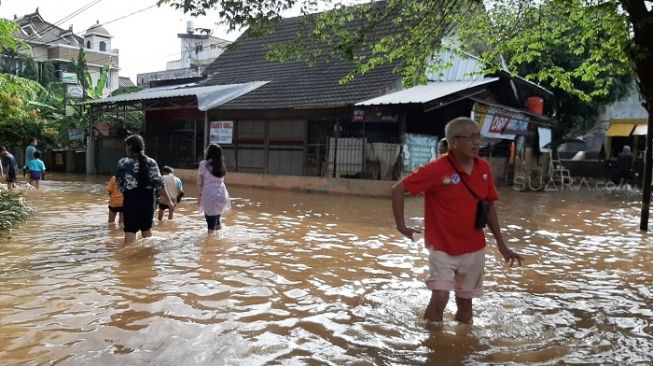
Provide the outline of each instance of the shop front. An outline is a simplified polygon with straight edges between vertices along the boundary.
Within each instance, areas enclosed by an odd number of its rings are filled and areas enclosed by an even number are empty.
[[[610,119],[609,126],[606,132],[606,140],[605,157],[608,170],[613,171],[619,154],[623,151],[625,146],[629,146],[634,158],[634,183],[638,184],[641,179],[644,165],[644,154],[646,145],[647,125],[648,121],[645,119]]]

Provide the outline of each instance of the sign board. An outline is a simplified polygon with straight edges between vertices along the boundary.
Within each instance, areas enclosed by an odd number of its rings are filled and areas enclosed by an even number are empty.
[[[529,119],[526,115],[516,112],[509,111],[500,107],[490,106],[475,103],[474,108],[474,115],[475,119],[480,125],[482,137],[514,140],[517,134],[524,134],[527,132]]]
[[[210,124],[210,138],[209,142],[213,144],[232,144],[233,136],[233,121],[211,121]]]
[[[66,97],[69,98],[82,98],[83,96],[84,91],[82,86],[78,84],[70,84],[66,86]]]
[[[368,107],[364,109],[355,109],[353,112],[352,122],[359,122],[372,123],[387,122],[394,123],[398,122],[399,118],[399,114],[397,112],[390,109],[386,107],[374,106],[376,107]]]
[[[364,110],[358,109],[356,110],[354,110],[354,115],[352,121],[355,122],[360,122],[364,121],[365,114]]]
[[[409,134],[405,134],[404,157],[404,167],[403,171],[407,173],[415,170],[436,158],[436,154],[438,147],[438,137],[431,135]]]
[[[74,116],[75,114],[75,109],[72,105],[66,104],[65,107],[65,116],[67,117]]]
[[[83,129],[79,129],[75,128],[77,129],[68,129],[68,132],[69,140],[73,141],[74,140],[83,140],[84,138],[84,131]]]
[[[79,84],[76,73],[64,72],[62,72],[61,80],[63,83],[78,84]]]

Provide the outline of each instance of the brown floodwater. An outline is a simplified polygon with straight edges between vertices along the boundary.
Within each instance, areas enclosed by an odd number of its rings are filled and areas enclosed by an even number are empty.
[[[392,365],[515,364],[551,365],[574,364],[653,365],[653,236],[638,231],[640,194],[636,191],[601,191],[521,193],[503,189],[499,209],[506,239],[528,259],[523,267],[510,269],[503,266],[492,242],[487,251],[485,296],[475,301],[475,325],[466,327],[452,321],[455,305],[451,299],[442,325],[426,323],[421,317],[430,295],[424,284],[428,263],[421,241],[410,242],[395,232],[389,199],[340,196],[230,187],[234,209],[224,217],[223,229],[217,237],[206,238],[204,218],[196,213],[193,185],[187,182],[187,198],[181,204],[173,220],[155,224],[153,237],[121,248],[122,231],[106,224],[107,202],[103,178],[52,174],[39,190],[25,192],[36,212],[9,237],[0,239],[0,365],[127,365]],[[422,215],[421,197],[407,201],[407,217],[419,225]]]

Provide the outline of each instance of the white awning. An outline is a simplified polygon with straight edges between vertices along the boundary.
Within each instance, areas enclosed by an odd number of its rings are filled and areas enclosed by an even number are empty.
[[[641,136],[646,136],[647,134],[648,125],[646,124],[637,124],[632,134],[632,135]]]
[[[257,81],[248,83],[191,87],[184,85],[147,89],[133,93],[120,95],[86,102],[86,104],[109,104],[125,102],[133,102],[146,100],[176,98],[186,96],[194,96],[197,98],[198,108],[201,111],[206,111],[217,107],[252,91],[268,83],[268,81]]]
[[[423,104],[446,96],[452,94],[486,84],[499,80],[499,78],[485,78],[487,79],[476,80],[454,81],[431,82],[427,84],[413,87],[357,103],[356,106],[390,105],[405,104]]]

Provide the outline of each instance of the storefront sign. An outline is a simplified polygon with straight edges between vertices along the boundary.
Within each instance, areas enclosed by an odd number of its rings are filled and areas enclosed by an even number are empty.
[[[68,72],[63,72],[61,75],[61,80],[63,83],[78,84],[77,74]]]
[[[82,129],[69,129],[68,132],[69,140],[73,141],[74,140],[83,140],[84,138],[84,130]]]
[[[520,113],[514,112],[498,107],[482,105],[477,103],[474,107],[474,112],[475,120],[479,122],[483,137],[514,140],[517,134],[525,134],[528,129],[528,124],[529,118],[525,115]]]
[[[404,157],[404,172],[408,173],[422,166],[436,158],[436,152],[438,148],[438,136],[413,134],[405,134]]]
[[[210,143],[215,144],[232,144],[233,134],[233,121],[212,121],[210,124]]]
[[[365,114],[364,110],[358,109],[359,110],[354,110],[353,122],[363,122],[364,120]]]
[[[81,85],[75,84],[68,84],[70,85],[66,85],[66,97],[69,98],[82,98],[83,96],[83,88]]]
[[[65,116],[67,117],[74,116],[76,113],[75,109],[72,105],[66,104],[65,107]]]

